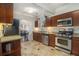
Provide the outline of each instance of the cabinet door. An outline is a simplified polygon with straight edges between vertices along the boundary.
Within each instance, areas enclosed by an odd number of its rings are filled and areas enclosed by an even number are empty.
[[[6,16],[6,23],[11,23],[13,19],[13,4],[11,3],[7,3],[5,4]]]
[[[5,16],[5,12],[6,14],[5,9],[5,5],[2,3],[0,3],[0,18],[6,17]]]
[[[38,21],[39,20],[35,21],[35,27],[38,27]]]
[[[57,19],[55,17],[51,17],[51,26],[57,26]]]
[[[46,19],[45,22],[45,27],[49,27],[52,26],[52,20],[50,19]]]
[[[5,23],[10,23],[13,18],[13,4],[9,3],[0,3],[0,22]]]
[[[37,38],[39,42],[42,42],[42,34],[40,33],[36,34],[38,35],[38,38]]]
[[[6,18],[5,22],[8,23],[12,23],[13,18],[9,17],[11,18]]]
[[[72,41],[72,54],[77,55],[79,55],[79,37],[74,37]]]
[[[5,18],[4,17],[0,17],[0,23],[1,23],[5,22]]]
[[[79,11],[76,11],[72,13],[73,15],[73,26],[79,26]]]
[[[33,40],[40,42],[42,42],[42,34],[40,33],[33,33]]]
[[[34,31],[33,34],[33,40],[36,40]]]
[[[55,36],[53,34],[49,34],[49,44],[47,45],[54,47],[55,47]]]
[[[2,54],[2,46],[0,42],[0,57]]]
[[[33,35],[33,40],[37,41],[37,36],[38,38],[37,33],[34,32]]]
[[[72,12],[68,12],[60,15],[61,17],[61,19],[65,20],[63,19],[68,18],[72,17]]]
[[[5,3],[6,14],[6,18],[13,18],[13,4],[9,3],[7,3],[6,5]]]

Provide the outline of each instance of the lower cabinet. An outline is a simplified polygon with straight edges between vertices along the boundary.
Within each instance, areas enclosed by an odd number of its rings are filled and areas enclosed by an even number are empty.
[[[42,42],[42,33],[33,32],[33,40],[40,42]]]
[[[78,55],[79,57],[79,37],[73,37],[72,42],[72,52],[70,52],[74,55]]]
[[[44,40],[43,36],[43,33],[41,33],[33,32],[33,40],[43,43],[43,38]],[[51,34],[47,34],[48,36],[48,46],[56,47],[55,46],[55,35]]]
[[[55,35],[51,34],[49,34],[49,41],[48,45],[54,47],[55,47]]]
[[[0,45],[0,57],[2,55],[2,51],[1,42]]]
[[[15,40],[7,42],[0,43],[0,56],[21,56],[21,45],[20,38],[19,40]]]

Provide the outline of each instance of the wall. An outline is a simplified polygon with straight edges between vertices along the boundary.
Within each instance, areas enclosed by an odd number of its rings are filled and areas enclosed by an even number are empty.
[[[72,4],[65,5],[61,7],[56,9],[55,14],[56,15],[61,14],[67,12],[74,11],[75,10],[79,10],[79,3],[70,3]]]

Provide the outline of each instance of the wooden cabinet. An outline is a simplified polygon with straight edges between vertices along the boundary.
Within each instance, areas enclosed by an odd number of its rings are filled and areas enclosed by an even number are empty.
[[[52,21],[52,26],[57,26],[57,20],[61,19],[65,20],[63,19],[71,17],[72,19],[72,14],[73,13],[70,12],[66,13],[58,15],[51,17]]]
[[[73,26],[79,26],[79,11],[75,11],[72,13],[73,17]]]
[[[51,18],[46,17],[45,23],[44,26],[46,27],[57,26],[57,20],[62,19],[64,20],[66,18],[70,18],[71,16],[72,20],[73,26],[79,26],[78,21],[79,23],[79,11],[77,10],[78,11],[74,11],[65,13],[58,15],[50,17]],[[35,21],[35,27],[38,27],[38,21]]]
[[[72,18],[72,22],[73,26],[79,26],[79,22],[78,24],[79,20],[79,10],[74,11],[70,12],[69,12],[58,15],[51,17],[52,21],[52,26],[56,26],[57,24],[57,20],[62,19],[64,20],[66,18],[70,18],[71,17]]]
[[[51,17],[51,26],[57,26],[57,21],[56,17]]]
[[[13,4],[9,3],[7,4],[5,4],[6,12],[6,18],[12,18],[13,16]]]
[[[73,37],[72,42],[72,54],[77,55],[79,55],[79,37]]]
[[[2,51],[1,42],[0,45],[0,57],[2,55]]]
[[[35,23],[35,27],[38,27],[38,20],[36,20]]]
[[[48,41],[49,39],[48,45],[54,47],[55,47],[55,35],[51,34],[49,34],[49,38]]]
[[[11,3],[0,3],[0,22],[3,23],[11,23],[13,19],[13,4]]]
[[[71,17],[72,19],[72,12],[66,12],[68,13],[61,14],[61,17],[62,19],[69,18]]]
[[[37,37],[34,31],[33,33],[33,40],[37,40]]]
[[[6,14],[5,9],[5,5],[2,3],[0,3],[0,18],[6,17],[5,16],[5,12]]]
[[[42,33],[38,33],[38,37],[37,37],[39,42],[42,42]]]
[[[33,40],[43,43],[44,42],[42,42],[44,38],[42,38],[43,34],[44,33],[41,33],[33,32]],[[47,34],[48,36],[48,45],[54,47],[55,47],[55,35],[51,34]]]
[[[48,16],[45,16],[45,20],[44,27],[51,27],[52,25],[52,19],[47,17]]]
[[[42,42],[42,33],[33,32],[33,40],[40,42]]]
[[[46,19],[45,22],[45,27],[49,27],[52,26],[52,20],[50,19]]]
[[[4,42],[0,43],[0,56],[21,56],[21,45],[20,40],[12,40],[14,41]]]

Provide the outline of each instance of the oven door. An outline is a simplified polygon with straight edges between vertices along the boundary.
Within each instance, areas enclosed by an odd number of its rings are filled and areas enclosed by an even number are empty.
[[[71,40],[69,39],[60,37],[56,37],[56,46],[58,46],[65,49],[71,50]]]

